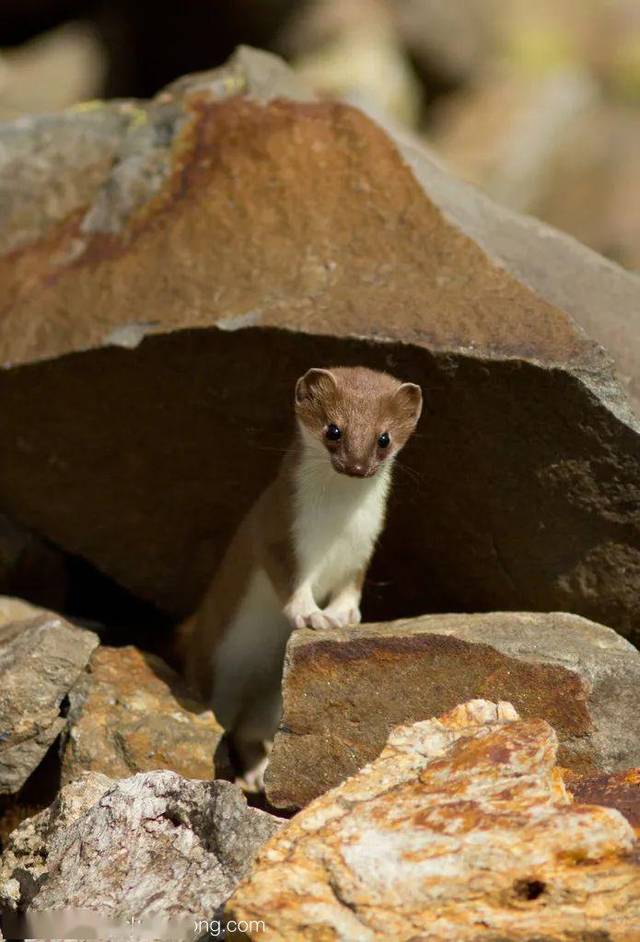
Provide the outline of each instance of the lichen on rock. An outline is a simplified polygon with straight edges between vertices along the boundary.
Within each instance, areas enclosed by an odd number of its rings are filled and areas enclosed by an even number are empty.
[[[589,937],[628,942],[640,923],[640,868],[634,831],[620,813],[613,809],[571,803],[555,763],[558,738],[545,720],[521,720],[510,704],[471,701],[438,718],[394,729],[380,757],[338,787],[312,802],[264,846],[249,877],[238,887],[226,909],[233,919],[264,920],[266,929],[247,936],[269,942],[330,938],[336,942],[425,939],[430,942],[550,939],[566,942]]]

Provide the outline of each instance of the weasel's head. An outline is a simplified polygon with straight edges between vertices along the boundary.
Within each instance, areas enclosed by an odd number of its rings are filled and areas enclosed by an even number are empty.
[[[422,410],[422,395],[420,387],[412,383],[404,383],[385,373],[358,367],[351,368],[311,369],[297,381],[295,392],[295,409],[298,422],[305,443],[327,457],[338,473],[361,478],[372,477],[399,452],[414,431]]]

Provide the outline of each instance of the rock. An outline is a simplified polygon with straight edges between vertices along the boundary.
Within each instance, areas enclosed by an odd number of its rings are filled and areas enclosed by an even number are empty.
[[[281,821],[265,812],[248,807],[238,787],[223,781],[204,782],[187,780],[170,771],[141,773],[104,787],[105,777],[94,773],[63,788],[61,800],[71,791],[77,797],[85,787],[92,789],[92,804],[81,813],[62,817],[54,804],[47,823],[44,865],[37,859],[29,894],[18,899],[21,907],[27,906],[28,929],[38,937],[51,931],[54,919],[60,931],[63,909],[72,911],[64,917],[90,917],[103,934],[107,925],[150,927],[170,932],[171,939],[194,939],[194,920],[213,920],[217,911],[249,869],[258,847],[280,827]],[[20,858],[25,839],[15,832],[10,866],[30,874],[34,855],[32,847]],[[30,822],[24,822],[19,830],[26,833]],[[31,830],[43,829],[38,823]]]
[[[424,78],[428,90],[432,86],[448,88],[473,79],[487,65],[487,59],[494,50],[497,38],[496,32],[495,2],[490,0],[491,11],[487,10],[487,0],[391,0],[390,6],[393,11],[399,34]]]
[[[104,68],[104,50],[95,30],[86,22],[71,21],[52,30],[47,22],[46,32],[41,32],[34,24],[30,27],[38,34],[32,41],[23,42],[16,48],[4,48],[0,56],[0,120],[6,120],[27,113],[53,111],[96,97],[101,87]]]
[[[566,231],[590,246],[632,269],[640,267],[640,240],[635,223],[640,205],[640,172],[633,156],[640,145],[636,108],[604,101],[594,77],[583,68],[561,68],[543,77],[500,72],[473,88],[452,97],[435,122],[429,141],[446,164],[463,178],[483,188],[488,195],[510,208],[533,214]]]
[[[592,76],[584,69],[563,67],[542,77],[501,72],[452,97],[439,112],[430,140],[438,153],[453,171],[478,186],[500,203],[522,212],[529,211],[548,189],[553,173],[553,163],[571,127],[579,123],[585,112],[589,113],[598,100],[598,88]]]
[[[1,129],[2,247],[0,273],[5,309],[0,326],[0,430],[6,460],[0,464],[0,511],[95,565],[133,593],[176,615],[193,610],[237,522],[271,477],[292,428],[290,400],[294,379],[312,363],[357,362],[389,369],[423,385],[429,400],[419,434],[403,454],[388,520],[366,599],[368,618],[381,619],[438,610],[571,610],[640,638],[640,533],[637,516],[640,475],[638,424],[599,344],[608,344],[624,375],[640,376],[635,314],[640,303],[640,280],[535,221],[513,215],[440,170],[410,140],[394,138],[352,106],[311,100],[277,59],[244,49],[224,70],[184,79],[148,104],[121,102],[8,125]]]
[[[549,163],[546,185],[529,207],[530,211],[569,232],[590,246],[632,269],[640,269],[640,238],[636,221],[640,210],[640,169],[633,157],[640,146],[640,130],[637,119],[637,107],[601,103],[583,113],[580,120],[567,126],[559,137],[553,158]]]
[[[274,743],[266,776],[267,797],[275,807],[300,807],[349,776],[377,756],[393,726],[440,714],[471,698],[492,696],[511,701],[523,717],[542,717],[554,727],[560,743],[559,760],[564,767],[583,774],[621,769],[640,763],[640,652],[612,630],[569,614],[496,613],[484,615],[438,615],[338,631],[296,631],[288,643],[283,684],[283,718]]]
[[[3,633],[2,637],[8,639],[19,634],[20,628],[14,630],[12,626],[33,619],[38,618],[47,613],[40,607],[22,599],[8,596],[0,596],[0,629]]]
[[[633,829],[617,810],[572,803],[555,768],[556,738],[550,726],[540,719],[520,720],[511,705],[472,701],[439,718],[395,729],[379,758],[345,783],[315,801],[293,819],[262,849],[248,878],[238,888],[226,907],[231,919],[264,921],[263,927],[245,937],[268,942],[325,939],[348,942],[423,939],[433,942],[521,942],[536,939],[605,939],[617,942],[633,938],[640,921],[640,865]]]
[[[311,88],[327,97],[336,97],[354,104],[384,123],[391,121],[413,127],[418,121],[422,103],[421,89],[396,28],[393,13],[387,4],[378,0],[317,0],[313,3],[302,5],[291,23],[284,41],[285,46],[294,52],[292,65],[297,75]]]
[[[568,782],[567,787],[577,802],[600,805],[615,808],[623,814],[636,831],[640,831],[640,768],[632,768],[620,772],[603,774],[578,778]]]
[[[14,911],[29,902],[36,889],[39,878],[47,872],[48,843],[56,831],[67,828],[93,806],[113,784],[112,780],[100,773],[86,773],[62,789],[51,806],[21,823],[11,834],[4,849],[0,865],[0,909]]]
[[[100,647],[92,655],[87,671],[70,692],[69,725],[62,758],[62,781],[70,781],[86,770],[100,772],[113,778],[127,777],[136,772],[163,769],[173,770],[186,778],[209,779],[214,777],[213,755],[223,732],[211,711],[196,701],[180,677],[158,657],[143,653],[134,647],[114,648]]]
[[[11,794],[17,792],[40,762],[57,737],[61,734],[67,723],[62,712],[63,701],[83,670],[99,640],[93,633],[73,626],[57,615],[40,610],[19,600],[3,598],[0,602],[0,794]]]
[[[64,609],[69,589],[68,563],[63,553],[23,527],[17,526],[4,515],[0,514],[0,591],[3,595],[29,598],[43,607],[57,611]]]

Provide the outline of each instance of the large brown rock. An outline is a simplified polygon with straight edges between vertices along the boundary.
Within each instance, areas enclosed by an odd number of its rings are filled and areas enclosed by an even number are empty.
[[[92,652],[98,644],[98,638],[91,632],[73,626],[60,617],[15,599],[0,598],[0,794],[12,794],[18,791],[41,761],[48,750],[67,725],[62,703],[84,669]]]
[[[282,821],[265,812],[248,807],[240,789],[225,781],[204,782],[187,780],[170,771],[157,771],[114,782],[95,772],[67,785],[56,802],[36,820],[24,821],[11,837],[0,877],[0,901],[12,909],[26,914],[29,938],[52,938],[66,929],[69,938],[81,938],[79,925],[92,926],[100,939],[115,937],[133,926],[150,938],[193,939],[209,932],[205,924],[195,936],[194,921],[215,921],[217,911],[249,869],[260,845],[277,831]],[[107,930],[117,926],[113,936]]]
[[[554,766],[557,741],[552,728],[542,720],[520,720],[510,704],[473,701],[440,718],[394,729],[380,757],[342,785],[314,801],[264,846],[248,879],[240,885],[226,907],[232,918],[257,922],[245,937],[266,942],[331,939],[335,942],[373,942],[379,940],[446,942],[531,942],[535,940],[632,942],[640,922],[640,868],[634,830],[617,810],[586,805],[573,805]]]
[[[567,786],[576,801],[583,803],[596,804],[615,808],[621,812],[635,829],[640,834],[640,768],[631,768],[620,772],[580,777],[573,781],[569,781]]]
[[[17,525],[0,513],[0,591],[4,596],[15,597],[27,597],[43,607],[57,611],[64,610],[70,583],[70,579],[67,561],[60,550],[50,545],[23,527]]]
[[[434,615],[410,620],[337,631],[296,631],[288,643],[283,684],[283,719],[274,743],[266,776],[267,797],[275,807],[300,807],[350,775],[377,756],[393,726],[434,716],[474,697],[509,699],[523,717],[542,717],[554,727],[560,743],[559,762],[569,769],[583,774],[624,769],[640,763],[640,652],[612,630],[569,614],[496,613],[473,615]]]
[[[295,377],[313,364],[358,363],[387,368],[422,384],[429,400],[419,436],[410,444],[398,470],[393,506],[373,575],[368,614],[382,618],[434,610],[569,609],[632,634],[639,630],[640,542],[637,513],[640,476],[638,427],[598,341],[606,341],[626,375],[637,374],[638,345],[633,325],[640,301],[639,280],[539,223],[508,213],[437,169],[412,142],[395,139],[352,106],[310,100],[276,59],[244,49],[225,70],[181,81],[149,103],[98,104],[53,117],[27,119],[1,129],[2,247],[0,278],[4,308],[0,328],[0,431],[6,460],[0,464],[1,510],[62,546],[87,558],[126,587],[171,612],[184,613],[195,604],[239,519],[273,473],[291,429],[291,390]]]
[[[62,781],[70,781],[85,771],[101,772],[113,778],[127,777],[136,772],[169,769],[191,779],[211,779],[215,777],[213,757],[223,731],[210,710],[196,700],[179,676],[159,658],[142,652],[133,647],[114,648],[100,647],[93,653],[86,672],[70,692],[67,730],[62,760]]]

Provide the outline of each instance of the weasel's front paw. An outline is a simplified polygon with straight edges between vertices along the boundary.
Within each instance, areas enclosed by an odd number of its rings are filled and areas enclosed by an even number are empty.
[[[269,756],[266,755],[252,768],[245,771],[243,775],[236,778],[235,783],[246,791],[253,793],[264,792],[264,776],[268,762]]]
[[[344,628],[353,625],[358,625],[361,621],[361,615],[360,610],[356,605],[348,608],[342,607],[333,608],[330,604],[323,613],[326,617],[330,618],[336,627]]]
[[[305,610],[295,605],[287,605],[284,611],[289,622],[294,629],[310,628],[318,630],[336,628],[340,625],[335,618],[329,613],[316,608],[311,610]]]

